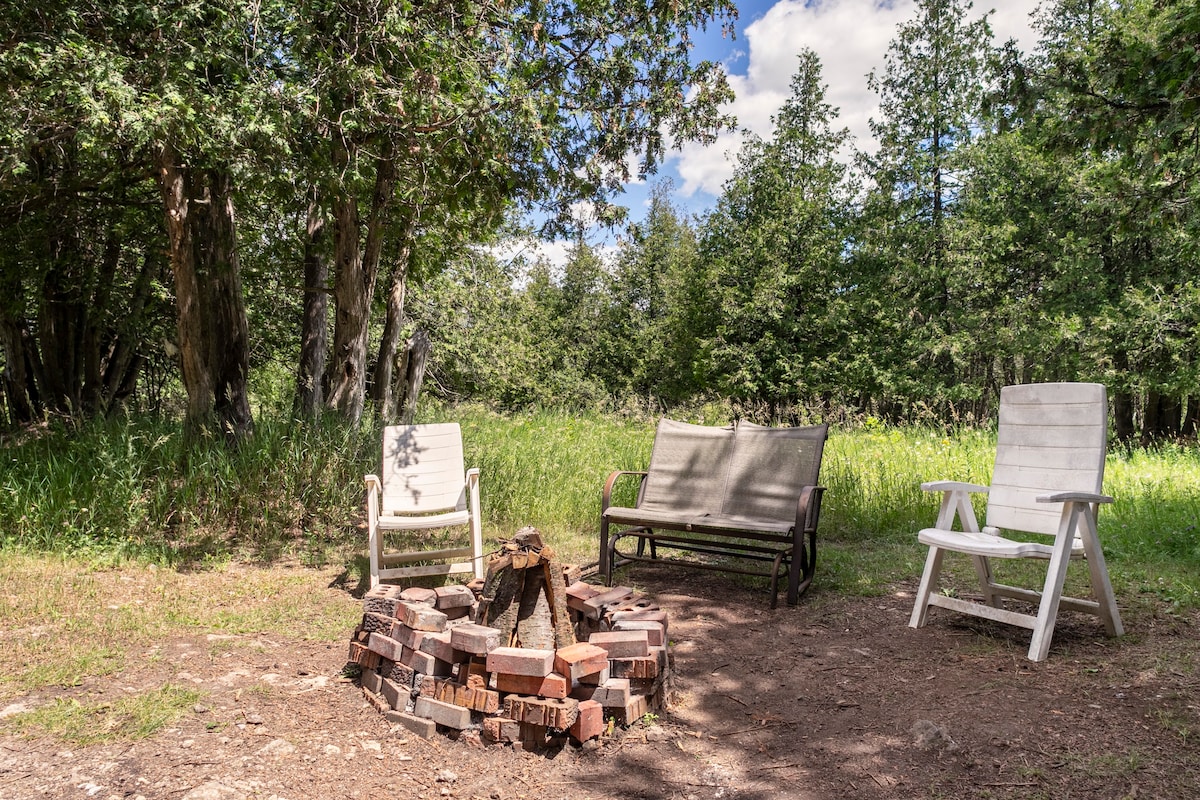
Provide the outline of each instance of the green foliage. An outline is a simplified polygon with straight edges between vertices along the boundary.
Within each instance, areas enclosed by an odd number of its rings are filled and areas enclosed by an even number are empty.
[[[82,703],[75,699],[57,699],[37,709],[16,715],[7,720],[5,727],[24,736],[52,735],[62,740],[83,746],[103,743],[136,741],[147,738],[186,713],[202,696],[199,691],[169,684],[158,689],[135,695],[128,695],[111,702]]]
[[[819,60],[812,51],[804,51],[792,83],[792,93],[774,119],[777,131],[769,143],[750,138],[741,152],[734,177],[727,182],[716,210],[705,219],[700,246],[706,265],[708,326],[702,333],[708,373],[713,376],[716,390],[735,398],[769,403],[772,407],[813,401],[840,394],[843,386],[839,360],[831,354],[845,347],[842,295],[848,287],[842,277],[849,202],[853,189],[848,183],[846,166],[838,160],[849,139],[848,131],[831,128],[837,110],[826,104]]]
[[[188,453],[180,448],[180,435],[167,424],[127,423],[88,426],[73,440],[51,430],[14,448],[0,484],[0,525],[7,533],[0,557],[11,558],[18,549],[69,553],[74,557],[120,556],[176,563],[212,563],[231,558],[268,560],[297,556],[309,563],[344,562],[352,573],[360,570],[365,538],[362,523],[362,475],[378,468],[379,430],[331,424],[309,427],[265,416],[255,438],[235,454],[215,444]],[[988,483],[994,451],[994,433],[966,427],[954,431],[892,426],[868,418],[863,424],[834,429],[826,448],[821,481],[827,487],[819,533],[818,590],[871,594],[918,575],[924,554],[914,535],[936,518],[938,498],[919,490],[922,481],[945,479]],[[541,529],[565,558],[583,564],[596,560],[600,489],[611,470],[643,470],[649,461],[656,420],[651,416],[574,413],[546,409],[501,415],[476,405],[427,406],[417,421],[457,421],[462,425],[468,465],[480,468],[485,538],[490,544],[529,524]],[[1152,448],[1115,448],[1109,458],[1105,490],[1118,500],[1100,512],[1100,532],[1119,591],[1131,599],[1144,592],[1186,608],[1200,603],[1200,455],[1191,447],[1167,446]],[[238,603],[214,609],[205,624],[252,630],[262,618],[243,619]],[[728,404],[673,411],[674,417],[707,424],[727,423],[732,417]],[[98,650],[87,656],[101,664],[107,656]]]

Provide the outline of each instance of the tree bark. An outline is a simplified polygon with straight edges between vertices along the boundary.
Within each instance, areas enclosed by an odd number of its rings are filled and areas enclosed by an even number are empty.
[[[1122,442],[1130,442],[1134,436],[1133,403],[1131,395],[1127,392],[1119,391],[1113,394],[1112,401],[1115,434],[1117,439]]]
[[[304,258],[304,298],[295,408],[296,414],[307,419],[315,419],[324,403],[324,383],[327,354],[327,338],[328,306],[327,287],[329,267],[324,251],[325,237],[325,215],[314,198],[308,209]]]
[[[332,358],[327,369],[329,389],[326,405],[349,421],[356,422],[361,418],[365,404],[368,340],[371,302],[373,298],[380,260],[386,215],[395,183],[395,167],[390,143],[384,143],[376,163],[376,180],[362,248],[358,246],[363,235],[356,199],[348,192],[343,192],[333,202],[335,253],[334,299],[336,307]],[[337,142],[334,163],[346,163],[351,155],[345,142]]]
[[[1194,437],[1200,429],[1200,395],[1188,395],[1186,411],[1181,432],[1183,436],[1190,437]]]
[[[400,249],[392,268],[386,306],[385,324],[375,364],[372,387],[372,398],[380,419],[386,423],[393,423],[399,416],[399,398],[403,396],[396,385],[397,380],[405,380],[407,376],[404,367],[408,360],[400,353],[400,342],[406,320],[405,313],[405,301],[408,267],[412,249],[411,237],[413,226],[410,220],[403,227],[399,235],[401,239]]]
[[[8,409],[9,423],[15,425],[32,423],[41,417],[41,401],[30,369],[29,332],[22,318],[12,313],[0,302],[0,345],[4,353],[4,368],[0,375]]]
[[[205,435],[215,423],[230,444],[235,445],[253,433],[253,422],[248,400],[248,328],[240,280],[231,180],[221,169],[195,170],[179,164],[179,156],[170,145],[163,145],[159,155],[159,178],[175,284],[182,377],[188,396],[185,424],[190,434]]]
[[[404,361],[405,367],[403,374],[403,401],[397,416],[402,424],[412,424],[415,418],[418,399],[423,383],[427,360],[431,347],[431,341],[426,331],[418,328],[408,340]]]
[[[47,411],[70,417],[78,415],[82,409],[82,378],[79,359],[87,310],[82,300],[83,284],[82,254],[76,225],[72,224],[69,209],[64,207],[62,211],[65,224],[55,229],[50,235],[48,258],[49,267],[43,278],[37,318],[37,339],[44,369],[38,377],[43,402]]]

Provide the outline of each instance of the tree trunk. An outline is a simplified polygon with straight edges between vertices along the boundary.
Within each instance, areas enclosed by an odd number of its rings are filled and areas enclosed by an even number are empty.
[[[415,418],[418,399],[422,387],[428,355],[431,349],[431,343],[428,333],[421,329],[417,329],[408,341],[404,360],[405,368],[402,374],[403,380],[403,401],[397,416],[402,424],[412,424]]]
[[[76,225],[70,223],[69,211],[64,208],[63,213],[66,224],[55,229],[50,236],[48,259],[49,268],[44,275],[37,320],[37,339],[44,371],[37,376],[46,410],[61,415],[73,417],[82,411],[80,355],[83,329],[87,311],[82,300],[82,255]]]
[[[406,278],[412,249],[411,240],[412,224],[406,224],[400,234],[402,238],[400,250],[393,266],[387,300],[385,325],[375,365],[372,388],[372,398],[380,419],[386,423],[393,423],[399,416],[399,399],[403,397],[396,384],[401,381],[406,381],[407,350],[401,355],[400,344],[406,319],[405,312]]]
[[[1187,399],[1187,406],[1186,411],[1181,432],[1183,436],[1190,437],[1194,437],[1200,429],[1200,395],[1189,395]]]
[[[142,261],[142,267],[134,283],[131,312],[123,325],[114,332],[113,339],[102,359],[101,371],[103,410],[106,414],[124,405],[127,399],[133,395],[145,356],[138,350],[142,340],[137,328],[150,297],[153,276],[162,268],[156,255],[147,252]]]
[[[297,381],[295,413],[303,418],[312,419],[317,416],[324,402],[324,373],[326,368],[328,307],[327,289],[328,275],[328,261],[323,251],[325,240],[325,217],[314,198],[308,209],[304,258],[304,300],[301,330],[301,345]]]
[[[91,416],[101,413],[106,409],[106,383],[103,378],[102,331],[98,322],[109,305],[122,250],[122,238],[111,227],[107,236],[98,274],[89,306],[90,312],[84,322],[83,337],[83,384],[81,394],[84,412]]]
[[[32,423],[41,417],[41,407],[40,398],[30,370],[29,333],[22,318],[12,313],[0,302],[0,342],[4,355],[4,368],[1,374],[3,392],[7,400],[9,422],[14,425]]]
[[[215,422],[230,444],[236,444],[253,433],[253,423],[247,395],[248,361],[248,326],[241,289],[230,176],[219,170],[193,170],[179,164],[178,154],[168,144],[160,151],[159,176],[175,284],[182,377],[188,396],[185,424],[190,434],[205,434]]]
[[[1159,417],[1158,434],[1164,438],[1177,438],[1181,431],[1181,416],[1183,410],[1181,400],[1177,395],[1160,395],[1159,404]]]
[[[1112,409],[1116,439],[1122,442],[1130,442],[1134,436],[1133,401],[1129,392],[1119,391],[1112,395]]]
[[[345,192],[333,201],[335,253],[334,299],[336,308],[332,359],[327,370],[329,389],[326,405],[347,420],[356,422],[361,418],[365,403],[368,340],[371,304],[374,294],[383,239],[385,217],[395,182],[395,171],[391,144],[383,145],[376,167],[376,179],[363,247],[359,248],[361,229],[356,200]],[[344,143],[338,142],[334,163],[346,163],[350,155]]]

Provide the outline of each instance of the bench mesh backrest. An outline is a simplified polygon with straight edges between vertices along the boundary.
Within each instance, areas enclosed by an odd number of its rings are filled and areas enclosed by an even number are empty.
[[[792,523],[795,519],[800,487],[818,485],[824,443],[827,436],[828,425],[787,428],[772,428],[739,424],[734,439],[734,451],[726,484],[723,513],[728,516]]]
[[[663,419],[658,425],[649,467],[649,473],[639,505],[642,509],[672,511],[697,515],[719,513],[725,490],[725,479],[728,461],[732,453],[734,432],[732,426],[722,427],[703,426]]]
[[[421,513],[465,508],[464,482],[465,478],[463,450],[460,426],[456,423],[385,427],[383,436],[382,489],[382,513]]]
[[[996,461],[988,495],[987,525],[995,528],[1036,533],[1054,534],[1058,529],[1063,505],[1036,502],[1036,496],[1065,491],[1102,492],[1107,430],[1107,403],[1105,386],[1099,384],[1053,383],[1010,386],[1001,389]]]

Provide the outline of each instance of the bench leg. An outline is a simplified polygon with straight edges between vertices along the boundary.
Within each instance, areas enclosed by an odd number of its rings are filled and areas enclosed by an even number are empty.
[[[770,604],[770,608],[774,609],[777,608],[778,594],[778,581],[781,564],[784,553],[778,553],[774,560],[771,576],[770,592],[771,596]]]

